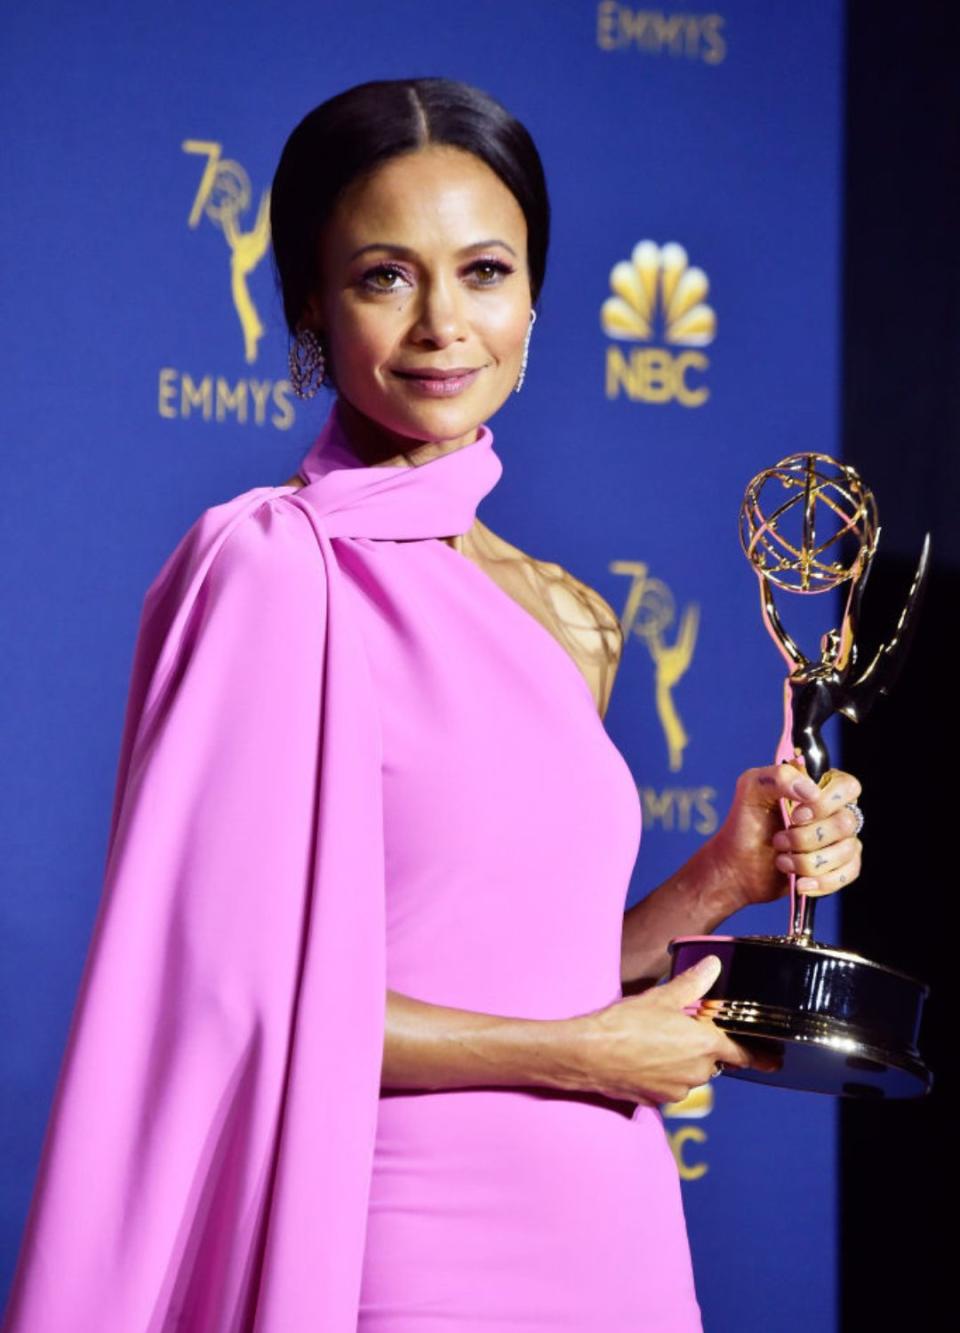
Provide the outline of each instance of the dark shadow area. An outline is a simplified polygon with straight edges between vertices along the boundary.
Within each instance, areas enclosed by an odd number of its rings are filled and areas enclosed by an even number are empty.
[[[842,897],[843,944],[869,958],[908,971],[931,985],[919,1046],[936,1079],[926,1099],[875,1104],[841,1101],[841,1322],[843,1330],[921,1327],[946,1298],[946,1276],[933,1205],[944,1194],[951,1142],[946,1116],[953,1097],[952,1049],[946,1043],[946,1012],[950,999],[947,950],[953,947],[954,900],[953,831],[960,818],[950,779],[956,747],[953,669],[949,643],[960,589],[960,532],[956,513],[960,491],[960,241],[960,86],[956,7],[947,3],[906,6],[851,0],[847,6],[847,95],[843,361],[843,454],[876,493],[882,532],[864,601],[863,656],[890,633],[904,602],[926,529],[934,535],[932,575],[912,652],[893,694],[879,702],[861,726],[842,721],[842,765],[863,781],[864,857],[861,880]]]

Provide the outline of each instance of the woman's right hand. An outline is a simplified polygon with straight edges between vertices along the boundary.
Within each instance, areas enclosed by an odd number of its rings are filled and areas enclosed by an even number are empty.
[[[693,1088],[706,1083],[716,1071],[717,1063],[739,1067],[774,1068],[775,1064],[767,1057],[755,1055],[728,1037],[711,1019],[687,1015],[685,1009],[696,1004],[718,979],[722,965],[716,955],[709,955],[679,975],[638,995],[627,997],[577,1020],[581,1037],[587,1037],[578,1048],[588,1065],[587,1076],[591,1088],[609,1097],[650,1104],[681,1101]]]

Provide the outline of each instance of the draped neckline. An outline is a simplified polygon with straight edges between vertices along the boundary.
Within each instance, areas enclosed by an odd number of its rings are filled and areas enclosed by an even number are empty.
[[[323,426],[301,463],[297,475],[304,483],[298,494],[322,515],[328,535],[389,540],[444,537],[465,534],[475,521],[477,506],[502,477],[503,465],[495,449],[491,427],[481,423],[476,440],[411,467],[367,465],[358,457],[351,444],[337,400]]]
[[[488,424],[481,424],[475,441],[411,467],[366,465],[354,452],[337,399],[322,428],[301,463],[297,474],[305,485],[294,493],[316,513],[327,536],[387,540],[437,539],[451,557],[463,563],[478,588],[483,587],[536,635],[545,637],[554,653],[562,655],[565,670],[572,671],[598,717],[599,707],[592,688],[575,656],[543,621],[466,554],[441,539],[466,533],[473,525],[480,500],[490,493],[503,474],[503,463],[494,448],[494,435]]]

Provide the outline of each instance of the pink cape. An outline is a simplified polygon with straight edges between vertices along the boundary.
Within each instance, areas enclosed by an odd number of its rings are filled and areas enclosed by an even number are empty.
[[[338,540],[415,539],[464,533],[503,470],[485,425],[474,443],[415,468],[364,468],[349,451],[336,406],[302,464],[305,487],[258,487],[204,511],[176,546],[145,595],[132,670],[101,899],[49,1120],[3,1329],[7,1333],[355,1333],[377,1118],[385,1015],[385,885],[379,721],[368,662],[338,559]]]

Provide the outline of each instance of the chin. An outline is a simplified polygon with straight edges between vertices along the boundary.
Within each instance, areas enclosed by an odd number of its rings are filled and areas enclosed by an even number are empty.
[[[475,431],[500,404],[491,404],[487,399],[469,404],[464,396],[464,402],[445,401],[399,404],[394,400],[367,414],[398,433],[431,442],[439,442]]]

